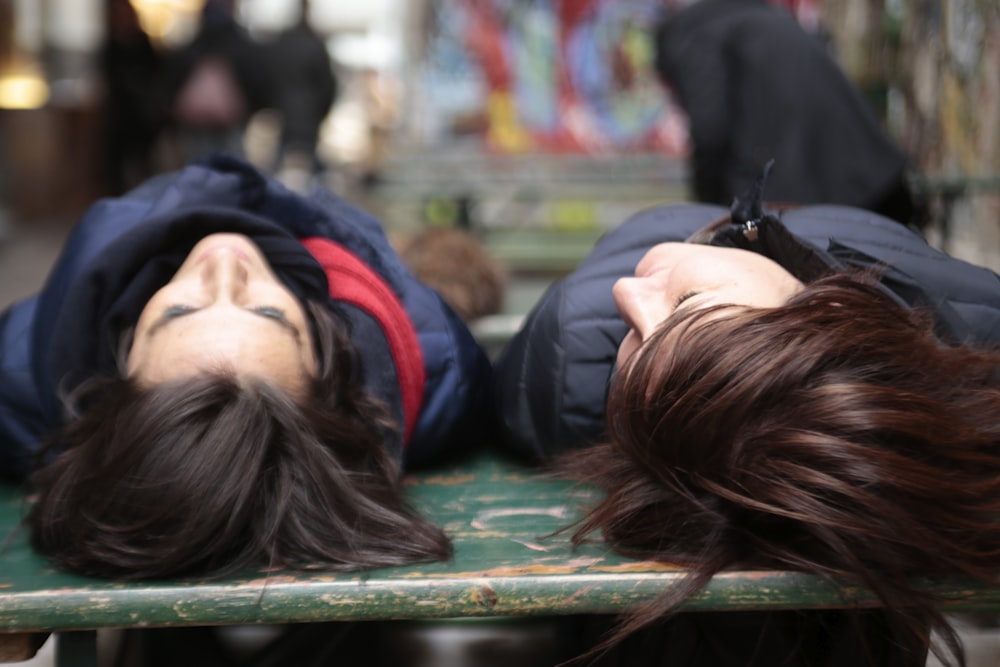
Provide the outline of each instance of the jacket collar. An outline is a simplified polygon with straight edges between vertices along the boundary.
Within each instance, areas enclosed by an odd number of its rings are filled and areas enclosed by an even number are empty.
[[[765,256],[777,262],[803,283],[809,283],[819,278],[844,269],[845,265],[830,253],[792,234],[773,213],[766,213],[761,218],[740,223],[728,223],[716,232],[709,242],[713,245],[745,249]]]
[[[711,238],[710,244],[726,247],[736,247],[755,252],[773,259],[805,284],[832,273],[851,269],[876,271],[882,291],[893,300],[905,308],[918,308],[934,314],[935,332],[942,340],[952,343],[973,339],[974,333],[968,323],[947,301],[932,297],[921,282],[898,267],[887,264],[856,248],[839,242],[832,235],[825,250],[794,234],[772,213],[767,213],[758,219],[740,223],[730,222],[719,229]]]

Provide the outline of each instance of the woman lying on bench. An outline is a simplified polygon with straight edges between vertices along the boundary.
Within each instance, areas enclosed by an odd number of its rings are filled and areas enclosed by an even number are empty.
[[[819,573],[871,588],[885,605],[878,611],[684,615],[657,627],[665,665],[924,665],[932,629],[943,633],[945,658],[962,659],[957,637],[930,597],[919,591],[913,577],[947,574],[993,582],[1000,565],[1000,279],[992,272],[946,256],[902,225],[858,209],[824,206],[765,212],[752,194],[732,211],[705,205],[662,206],[639,214],[605,236],[576,271],[546,293],[496,363],[497,394],[506,440],[513,449],[543,459],[586,445],[563,460],[570,475],[603,488],[607,496],[574,528],[577,542],[598,533],[620,552],[690,568],[683,582],[623,620],[605,647],[666,617],[722,570],[737,568],[773,568]]]
[[[463,323],[431,289],[414,279],[395,255],[377,221],[325,191],[300,198],[236,159],[221,158],[152,180],[122,198],[96,203],[77,224],[41,294],[12,306],[0,318],[0,475],[24,479],[40,454],[44,464],[29,480],[36,497],[27,520],[35,548],[63,568],[93,576],[130,579],[187,575],[218,575],[249,567],[274,566],[352,570],[446,558],[452,548],[443,532],[409,508],[401,493],[401,466],[433,459],[452,446],[476,441],[487,407],[490,363]]]

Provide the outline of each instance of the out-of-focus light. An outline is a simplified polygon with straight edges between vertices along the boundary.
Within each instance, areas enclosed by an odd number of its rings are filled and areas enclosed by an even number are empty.
[[[183,38],[190,31],[192,22],[196,21],[202,10],[205,0],[130,0],[139,18],[140,24],[148,36],[157,43],[171,43]]]
[[[45,105],[49,98],[49,87],[42,73],[29,64],[18,64],[12,63],[0,70],[0,108],[9,109],[36,109]]]

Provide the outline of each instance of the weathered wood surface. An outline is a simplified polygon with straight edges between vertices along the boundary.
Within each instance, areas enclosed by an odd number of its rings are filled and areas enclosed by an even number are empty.
[[[563,482],[541,479],[533,471],[491,458],[485,458],[412,477],[408,483],[419,506],[450,533],[457,546],[452,562],[377,570],[366,574],[336,575],[322,573],[256,572],[222,581],[181,580],[159,583],[110,583],[57,572],[31,551],[24,532],[17,534],[0,554],[0,634],[133,626],[140,627],[357,620],[616,613],[630,604],[650,599],[683,574],[674,567],[620,558],[598,543],[572,549],[565,534],[547,539],[543,536],[569,523],[590,496]],[[718,576],[702,594],[686,603],[687,610],[822,608],[875,604],[869,592],[852,586],[839,587],[810,575],[764,571],[728,573]],[[991,590],[950,581],[927,586],[952,598],[954,609],[1000,610],[1000,586]],[[6,537],[16,526],[24,501],[14,488],[0,487],[0,533]]]

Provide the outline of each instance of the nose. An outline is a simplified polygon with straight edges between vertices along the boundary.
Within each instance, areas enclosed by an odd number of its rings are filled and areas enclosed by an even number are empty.
[[[613,287],[613,295],[617,308],[627,325],[638,333],[644,341],[671,312],[661,286],[657,285],[651,279],[640,277],[625,277],[617,280]]]
[[[248,278],[248,271],[240,253],[232,249],[223,247],[215,250],[205,258],[201,273],[202,284],[213,301],[238,302],[246,289]]]

